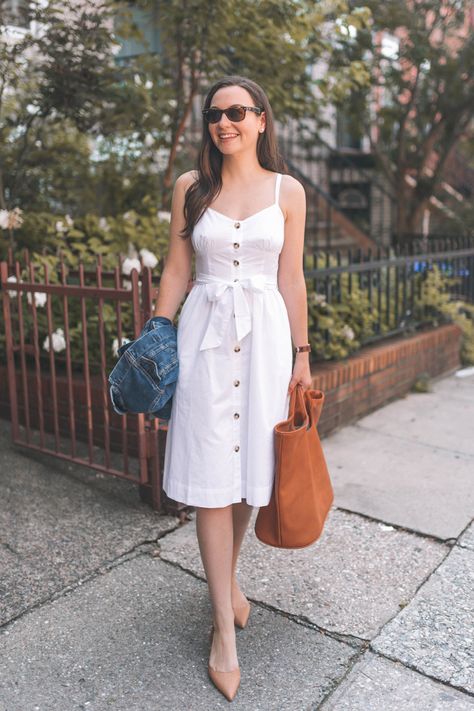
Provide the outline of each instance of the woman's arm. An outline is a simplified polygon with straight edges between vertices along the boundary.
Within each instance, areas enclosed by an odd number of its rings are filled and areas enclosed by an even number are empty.
[[[304,188],[301,183],[291,176],[286,175],[282,182],[282,194],[280,202],[282,209],[286,215],[284,245],[279,257],[278,286],[284,300],[288,313],[292,338],[294,346],[303,345],[309,342],[308,335],[307,294],[303,268],[303,256],[306,213],[306,200]],[[293,374],[289,386],[290,393],[298,381],[306,388],[311,387],[312,381],[310,370],[308,352],[296,353]]]
[[[185,240],[179,235],[185,224],[184,213],[184,201],[186,189],[194,182],[193,172],[190,171],[179,176],[176,181],[173,192],[171,209],[170,236],[168,251],[162,273],[153,315],[166,317],[173,321],[180,304],[185,296],[189,280],[192,276],[192,261],[193,249],[190,237]]]

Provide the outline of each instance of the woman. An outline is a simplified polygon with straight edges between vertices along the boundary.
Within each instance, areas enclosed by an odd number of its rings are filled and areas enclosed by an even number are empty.
[[[213,621],[208,672],[213,682],[230,701],[234,698],[240,682],[234,624],[244,628],[251,608],[235,577],[237,558],[254,507],[269,504],[273,481],[273,426],[287,417],[290,393],[298,382],[306,389],[311,386],[307,324],[307,298],[303,270],[303,248],[306,206],[303,185],[283,171],[286,167],[278,152],[271,106],[261,86],[242,76],[228,76],[216,82],[207,93],[203,111],[203,134],[197,169],[178,176],[174,187],[171,212],[170,245],[153,314],[174,318],[192,275],[192,254],[196,254],[196,279],[180,313],[177,332],[179,371],[168,427],[164,465],[163,488],[170,498],[195,507],[198,542],[209,589]],[[296,353],[293,366],[292,342],[305,350]]]

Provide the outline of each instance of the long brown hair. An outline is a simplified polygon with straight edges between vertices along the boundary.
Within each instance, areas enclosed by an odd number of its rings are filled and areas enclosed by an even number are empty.
[[[194,226],[208,207],[219,193],[222,187],[221,171],[223,156],[213,142],[208,129],[208,125],[203,118],[202,131],[202,139],[196,166],[198,178],[186,191],[184,207],[185,226],[180,234],[185,239],[191,236]],[[203,109],[209,108],[215,93],[222,87],[235,86],[240,86],[248,91],[256,105],[264,109],[266,118],[265,131],[258,135],[256,150],[259,163],[263,168],[276,172],[287,172],[287,166],[280,153],[276,137],[273,113],[268,99],[263,89],[255,82],[245,77],[237,75],[229,75],[218,80],[209,89],[205,99]]]

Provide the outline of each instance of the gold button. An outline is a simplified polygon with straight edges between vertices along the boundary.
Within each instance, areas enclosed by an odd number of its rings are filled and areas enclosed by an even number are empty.
[[[234,449],[236,452],[239,451],[240,448],[239,445],[236,445],[234,448]]]
[[[238,419],[239,417],[239,413],[234,413],[234,419]]]
[[[240,347],[239,346],[235,346],[234,349],[235,352],[239,352],[240,351]]]
[[[234,260],[233,262],[234,266],[238,266],[239,265],[239,261],[238,260]]]
[[[239,248],[240,244],[238,242],[234,242],[234,244],[233,245],[235,249]]]
[[[238,222],[234,223],[234,227],[238,229],[239,227],[240,229],[240,224],[241,223]]]
[[[239,386],[240,382],[239,380],[234,380],[233,384],[235,385],[233,386],[237,386],[235,387]]]

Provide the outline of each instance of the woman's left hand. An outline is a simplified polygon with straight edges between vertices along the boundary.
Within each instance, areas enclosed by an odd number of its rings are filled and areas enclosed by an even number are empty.
[[[292,377],[289,384],[288,391],[288,395],[292,392],[297,383],[300,383],[303,387],[305,389],[311,388],[312,384],[312,378],[310,368],[309,360],[307,357],[300,360],[297,355],[295,359],[295,363],[293,369]]]

